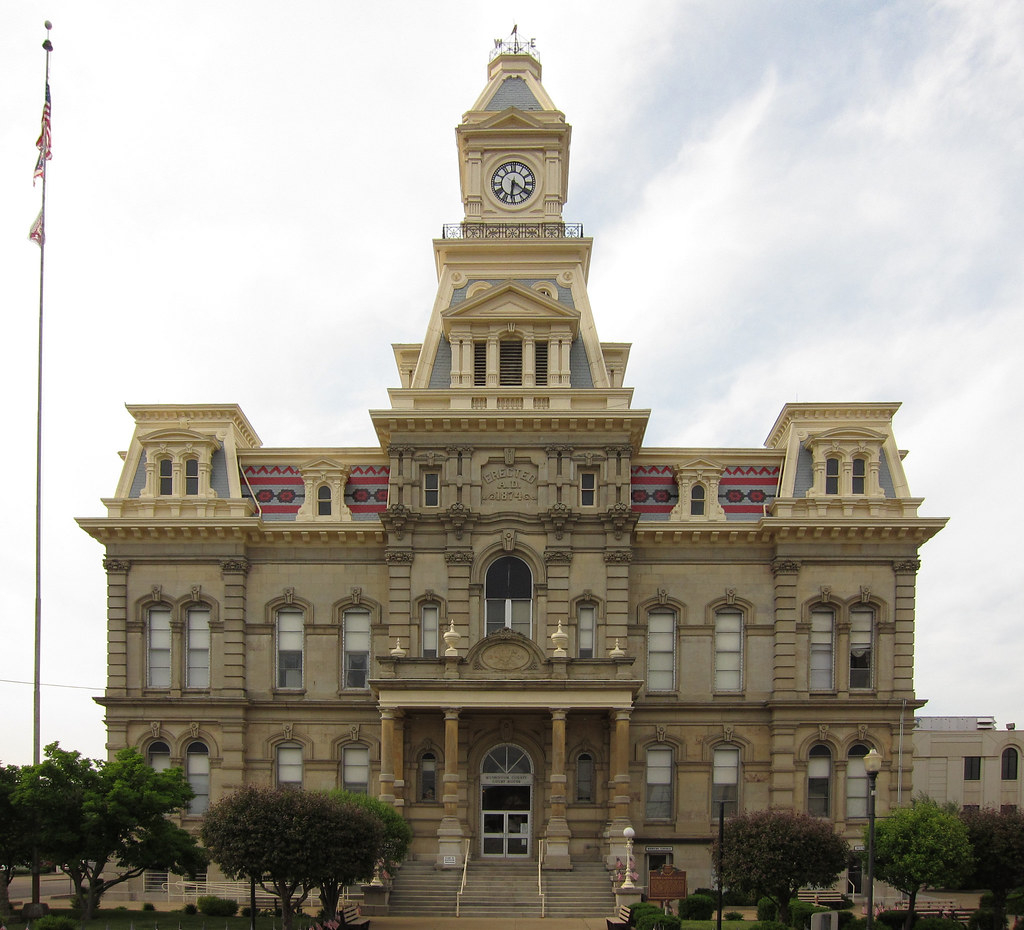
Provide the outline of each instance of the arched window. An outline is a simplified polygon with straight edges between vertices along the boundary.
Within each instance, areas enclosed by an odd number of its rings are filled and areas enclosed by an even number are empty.
[[[420,801],[433,802],[437,800],[437,758],[433,752],[426,752],[420,757],[418,797]]]
[[[1003,752],[1001,758],[1001,780],[1018,780],[1018,771],[1019,755],[1017,749],[1012,747],[1008,747]]]
[[[332,493],[331,488],[327,485],[321,485],[317,490],[317,516],[330,516],[332,513]]]
[[[694,484],[690,490],[690,514],[694,516],[705,516],[706,491],[703,485],[699,484]]]
[[[147,755],[147,760],[149,765],[153,770],[158,772],[168,770],[171,766],[170,753],[170,749],[167,743],[163,741],[155,741],[148,746]]]
[[[163,605],[150,607],[147,613],[148,654],[147,659],[147,686],[153,688],[169,688],[171,683],[171,608]]]
[[[831,800],[832,757],[829,748],[820,744],[810,750],[807,769],[807,810],[811,816],[830,817]]]
[[[852,462],[852,494],[865,494],[866,467],[866,461],[862,458],[855,458]]]
[[[486,596],[486,636],[505,628],[509,628],[527,637],[531,636],[532,616],[532,574],[529,567],[521,559],[507,555],[495,561],[487,571],[485,580]]]
[[[712,800],[712,818],[717,817],[723,804],[725,816],[735,816],[738,811],[738,800],[740,752],[736,746],[723,746],[715,749],[713,755]]]
[[[301,608],[290,606],[278,608],[276,612],[277,640],[277,689],[301,689],[303,684],[304,613]]]
[[[303,756],[302,745],[295,743],[281,743],[276,748],[276,778],[278,786],[287,787],[301,788],[303,783]]]
[[[185,495],[198,495],[199,491],[199,464],[198,459],[194,458],[185,459]]]
[[[210,764],[208,747],[202,741],[193,741],[187,746],[185,772],[187,780],[195,795],[189,804],[188,813],[192,815],[198,815],[203,813],[208,809],[210,790]]]
[[[868,747],[862,744],[857,744],[850,749],[847,763],[846,786],[846,818],[851,819],[867,818],[868,814],[869,779],[864,763],[864,758],[869,752]]]
[[[646,800],[645,815],[647,820],[672,820],[673,812],[672,796],[673,792],[673,754],[671,748],[657,747],[648,749],[646,753]]]
[[[370,765],[369,748],[362,745],[350,745],[342,748],[342,763],[341,767],[342,787],[347,791],[362,794],[367,794],[369,789]]]
[[[875,613],[872,607],[857,607],[850,610],[850,672],[849,689],[870,689],[873,685],[873,640]]]
[[[210,688],[210,608],[203,606],[188,607],[186,629],[186,688]]]
[[[675,638],[676,614],[674,610],[663,608],[651,609],[648,615],[648,627],[647,686],[649,691],[671,691],[675,689]]]
[[[366,689],[368,685],[370,642],[370,612],[362,608],[352,608],[344,612],[342,625],[343,647],[343,689]]]
[[[825,479],[825,494],[835,495],[839,493],[839,459],[834,457],[830,457],[826,459]]]
[[[158,463],[159,483],[159,494],[162,496],[169,496],[173,494],[173,480],[172,463],[170,458],[161,458]]]
[[[743,617],[741,611],[735,608],[721,608],[715,611],[715,681],[714,686],[716,691],[742,691],[743,627]]]
[[[439,605],[435,603],[426,603],[421,606],[421,644],[422,656],[426,658],[434,658],[438,657],[439,637]]]
[[[577,621],[578,657],[587,659],[595,657],[596,627],[596,606],[592,604],[582,604],[577,607]]]
[[[584,751],[577,756],[576,765],[576,803],[592,803],[596,800],[595,795],[595,766],[593,754]]]
[[[835,612],[830,608],[822,606],[813,608],[811,612],[811,621],[809,659],[809,690],[814,691],[830,691],[834,689],[834,644]]]

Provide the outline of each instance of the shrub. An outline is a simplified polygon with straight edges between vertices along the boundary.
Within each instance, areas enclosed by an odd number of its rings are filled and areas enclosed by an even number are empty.
[[[826,912],[829,908],[798,900],[791,900],[790,905],[791,924],[797,930],[809,930],[811,915],[815,913]]]
[[[757,919],[759,923],[772,922],[776,922],[778,914],[778,907],[775,901],[771,898],[766,896],[759,899],[757,903]]]
[[[630,905],[631,921],[631,925],[635,927],[639,919],[648,914],[653,914],[660,915],[663,913],[660,908],[649,902],[638,902]]]
[[[200,912],[207,916],[220,917],[230,917],[236,915],[238,908],[238,904],[236,901],[212,896],[201,896],[197,898],[197,905]]]
[[[880,923],[893,930],[902,930],[906,922],[907,914],[907,910],[886,910],[879,913],[875,918],[875,923]]]
[[[251,917],[251,908],[248,906],[243,906],[240,911],[240,917]]]
[[[853,912],[848,909],[838,910],[838,925],[841,930],[850,930],[856,918]]]
[[[866,917],[855,917],[845,926],[844,930],[866,930]],[[843,927],[842,918],[842,913],[840,919],[840,926]]]
[[[681,925],[680,918],[673,915],[666,914],[659,909],[655,908],[652,912],[647,912],[637,919],[635,925],[636,930],[657,930],[680,930]]]
[[[963,930],[959,921],[938,917],[921,917],[914,923],[914,930]]]
[[[79,922],[71,917],[49,914],[35,920],[33,925],[36,930],[78,930]]]
[[[155,911],[155,905],[150,902],[144,902],[142,906],[142,911]]]
[[[715,910],[715,899],[708,895],[699,893],[690,895],[679,902],[679,916],[686,920],[710,920]]]
[[[744,920],[744,916],[741,912],[735,911],[728,911],[723,914],[723,919],[727,921],[740,921]]]
[[[791,930],[784,923],[774,920],[762,920],[751,925],[751,930]]]
[[[194,915],[198,913],[198,909],[196,904],[192,903],[186,903],[183,908],[183,912],[188,915]]]
[[[972,913],[968,921],[968,926],[969,930],[1002,930],[1002,927],[996,927],[995,916],[994,912],[990,909],[986,908],[979,908]]]

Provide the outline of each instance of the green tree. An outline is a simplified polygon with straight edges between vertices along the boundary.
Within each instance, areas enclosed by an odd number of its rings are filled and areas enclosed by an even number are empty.
[[[1017,809],[1007,810],[982,809],[960,811],[960,819],[966,827],[969,840],[973,849],[972,865],[967,881],[972,888],[984,888],[991,892],[996,927],[1005,926],[1008,893],[1024,884],[1024,813]]]
[[[372,814],[381,822],[383,829],[383,839],[379,864],[381,869],[389,873],[407,857],[413,836],[411,826],[391,804],[368,795],[338,789],[330,792],[330,796],[343,803],[352,804]],[[344,883],[334,879],[330,879],[320,886],[322,903],[326,912],[330,914],[336,913],[338,900]]]
[[[9,885],[17,867],[30,865],[32,860],[31,840],[32,832],[31,823],[23,806],[14,803],[13,795],[21,776],[22,767],[14,765],[0,765],[0,917],[10,917]]]
[[[924,886],[943,887],[957,887],[969,872],[972,864],[972,850],[966,827],[957,816],[941,808],[933,800],[922,798],[914,801],[910,807],[895,810],[876,824],[874,856],[874,875],[907,895],[909,904],[905,930],[910,930],[917,894]]]
[[[833,884],[848,863],[849,845],[836,834],[830,822],[806,815],[777,810],[763,810],[740,815],[725,822],[724,842],[721,848],[721,882],[733,890],[771,898],[778,906],[779,921],[790,924],[789,903],[803,885],[826,886]],[[716,839],[712,854],[715,864],[719,861],[719,843]]]
[[[77,752],[63,750],[55,743],[46,746],[44,762],[24,768],[12,798],[35,820],[40,857],[54,862],[71,878],[84,922],[90,919],[104,892],[150,868],[192,875],[205,866],[206,857],[192,836],[169,820],[167,815],[183,810],[194,795],[180,769],[155,772],[136,749],[123,748],[111,762],[86,759]]]
[[[228,877],[252,879],[280,900],[283,930],[291,930],[294,912],[307,899],[311,889],[335,882],[338,886],[369,878],[382,854],[384,830],[379,819],[367,811],[322,793],[247,785],[210,807],[204,816],[199,836]]]

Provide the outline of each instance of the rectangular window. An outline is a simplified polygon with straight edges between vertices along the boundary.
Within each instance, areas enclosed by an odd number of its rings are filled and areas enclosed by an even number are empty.
[[[171,612],[169,608],[161,607],[153,607],[148,610],[148,686],[154,688],[169,688],[171,676]]]
[[[864,459],[854,459],[852,463],[852,494],[865,494],[866,463]]]
[[[648,690],[653,691],[672,691],[675,687],[675,612],[670,610],[652,610],[648,616]]]
[[[439,498],[440,492],[440,473],[436,471],[423,472],[423,505],[426,507],[438,507],[440,502]]]
[[[809,686],[811,691],[831,691],[834,687],[834,612],[829,609],[816,609],[811,612],[810,654]]]
[[[672,750],[663,748],[647,749],[646,762],[646,804],[645,817],[649,820],[669,820],[672,816]]]
[[[344,672],[343,685],[344,689],[367,689],[368,679],[370,643],[370,613],[365,610],[349,610],[344,613],[343,630]]]
[[[835,495],[839,493],[839,460],[836,458],[828,458],[826,461],[825,494]]]
[[[592,507],[596,506],[597,473],[593,471],[582,471],[580,474],[580,504],[584,507]]]
[[[846,815],[848,819],[868,818],[868,811],[869,780],[864,763],[864,756],[851,754],[848,759],[847,766],[846,791]]]
[[[973,781],[980,780],[981,776],[981,757],[977,756],[964,757],[964,781]]]
[[[210,688],[210,609],[203,607],[194,607],[187,610],[187,627],[186,632],[187,648],[186,688]]]
[[[342,785],[345,790],[355,793],[368,794],[370,769],[369,758],[369,748],[362,746],[349,746],[342,749]]]
[[[578,652],[579,658],[594,658],[596,626],[596,607],[592,605],[581,605],[578,609]]]
[[[739,750],[731,746],[714,749],[713,762],[712,793],[712,817],[717,817],[723,802],[725,816],[735,816],[738,810]]]
[[[535,384],[538,386],[548,386],[548,369],[549,345],[547,341],[539,341],[534,343],[535,363]]]
[[[281,689],[301,689],[303,685],[303,637],[304,615],[302,609],[288,607],[277,610],[277,687]]]
[[[439,607],[435,604],[428,604],[422,607],[421,616],[422,656],[429,658],[436,658],[438,654],[438,641]]]
[[[742,689],[742,615],[739,610],[723,609],[715,612],[715,691],[738,691]]]
[[[303,781],[303,759],[301,746],[288,744],[277,746],[277,782],[278,786],[301,788]]]
[[[522,342],[513,338],[499,341],[499,384],[503,386],[522,386]]]
[[[198,495],[199,491],[199,484],[198,459],[187,459],[185,462],[185,491],[186,495]]]
[[[475,341],[473,344],[473,382],[474,386],[486,386],[486,372],[487,344],[483,341]]]
[[[811,816],[830,817],[831,771],[831,756],[826,749],[815,755],[813,750],[808,762],[807,774],[808,780],[808,812]]]
[[[854,689],[870,689],[872,685],[872,664],[874,617],[874,611],[869,608],[855,608],[850,610],[850,677],[849,688]]]
[[[161,496],[168,496],[173,494],[173,487],[172,464],[170,459],[164,458],[159,461],[159,492]]]

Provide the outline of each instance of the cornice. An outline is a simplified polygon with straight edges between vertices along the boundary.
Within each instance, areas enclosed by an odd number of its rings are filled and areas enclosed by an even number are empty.
[[[385,543],[385,531],[378,520],[355,521],[334,525],[287,522],[264,522],[254,517],[250,522],[174,520],[149,519],[141,520],[123,520],[99,518],[80,518],[75,521],[88,534],[101,543],[134,542],[155,543],[173,541],[203,543],[213,540],[232,540],[250,544],[279,543],[310,545],[339,544],[357,546]]]

